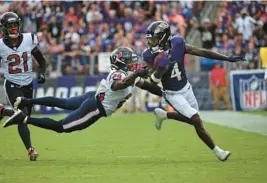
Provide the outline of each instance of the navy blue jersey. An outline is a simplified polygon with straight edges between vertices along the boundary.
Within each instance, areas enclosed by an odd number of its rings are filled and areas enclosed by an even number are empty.
[[[182,89],[187,83],[187,79],[184,64],[184,57],[186,49],[185,48],[185,42],[183,38],[178,36],[175,36],[171,38],[171,47],[168,51],[152,54],[147,48],[143,53],[143,60],[146,62],[154,65],[155,63],[159,67],[165,68],[166,70],[163,76],[162,77],[161,81],[164,90],[169,90],[176,91]]]

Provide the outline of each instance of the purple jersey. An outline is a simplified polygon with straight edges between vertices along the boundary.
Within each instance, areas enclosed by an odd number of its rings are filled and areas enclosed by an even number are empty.
[[[148,63],[152,64],[156,63],[159,67],[166,68],[166,71],[162,77],[161,81],[164,90],[169,90],[176,91],[182,89],[187,83],[187,79],[184,64],[184,57],[186,49],[185,46],[185,42],[183,38],[178,36],[173,36],[171,39],[171,45],[172,45],[169,51],[158,53],[152,54],[147,48],[143,53],[143,60]]]

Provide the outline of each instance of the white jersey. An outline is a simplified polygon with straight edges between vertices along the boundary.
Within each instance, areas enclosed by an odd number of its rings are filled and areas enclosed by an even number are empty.
[[[134,85],[121,90],[113,91],[111,88],[111,86],[115,79],[116,80],[120,80],[127,76],[127,73],[117,70],[112,70],[109,74],[106,79],[102,79],[96,93],[96,96],[103,92],[104,96],[104,99],[102,100],[102,104],[106,112],[107,116],[111,115],[113,113],[125,103],[127,99],[128,99],[131,97]],[[135,83],[141,79],[139,78],[137,78]]]
[[[3,40],[4,39],[0,39],[0,58],[2,62],[2,67],[4,67],[4,77],[11,82],[23,86],[28,85],[32,82],[33,78],[33,68],[32,70],[33,65],[31,51],[36,47],[38,43],[37,36],[32,34],[33,33],[24,33],[22,34],[23,38],[21,44],[16,48],[12,48],[5,44]]]

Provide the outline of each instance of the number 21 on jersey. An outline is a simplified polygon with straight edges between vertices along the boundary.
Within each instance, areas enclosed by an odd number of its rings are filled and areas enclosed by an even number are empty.
[[[179,70],[178,63],[176,62],[173,67],[171,74],[171,78],[177,78],[178,82],[179,81],[182,79],[181,76],[181,72]]]
[[[7,57],[7,60],[11,62],[8,65],[9,74],[15,74],[25,72],[29,71],[28,70],[28,65],[27,60],[28,62],[27,52],[23,52],[21,57],[17,54],[12,54]],[[21,65],[21,61],[23,64],[23,71],[21,68],[17,68],[17,66]]]

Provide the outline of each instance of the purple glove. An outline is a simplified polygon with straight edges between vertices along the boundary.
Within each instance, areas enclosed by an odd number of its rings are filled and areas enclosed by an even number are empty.
[[[238,56],[232,55],[228,57],[228,61],[231,62],[245,61],[247,60],[242,56]]]

